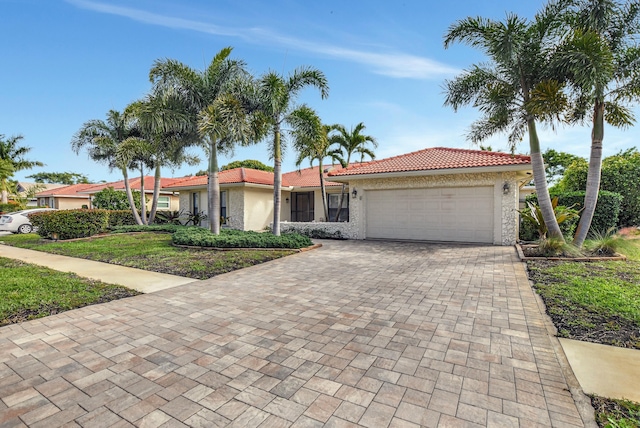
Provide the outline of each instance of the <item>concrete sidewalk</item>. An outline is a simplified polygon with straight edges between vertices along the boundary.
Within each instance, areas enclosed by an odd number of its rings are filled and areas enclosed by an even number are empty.
[[[0,257],[11,258],[65,272],[72,272],[80,276],[101,281],[107,283],[121,285],[145,293],[151,293],[196,281],[194,279],[177,276],[99,262],[52,254],[31,250],[18,248],[6,245],[0,245]]]

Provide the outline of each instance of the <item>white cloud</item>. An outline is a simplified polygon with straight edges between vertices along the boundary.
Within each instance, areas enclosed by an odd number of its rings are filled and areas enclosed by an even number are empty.
[[[260,44],[276,42],[282,46],[323,55],[328,57],[360,64],[371,68],[370,72],[394,78],[429,79],[439,78],[443,76],[457,74],[459,70],[431,59],[399,52],[370,52],[344,48],[332,45],[318,43],[280,35],[272,31],[259,28],[240,28],[226,27],[204,22],[168,16],[133,8],[118,6],[86,0],[65,0],[77,7],[95,12],[120,16],[147,24],[161,26],[174,29],[184,29],[208,34],[241,38],[251,43]]]

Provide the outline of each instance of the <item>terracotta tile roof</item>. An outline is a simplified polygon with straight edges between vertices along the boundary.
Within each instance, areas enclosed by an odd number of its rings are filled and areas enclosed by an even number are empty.
[[[291,186],[296,187],[320,187],[319,168],[320,167],[316,166],[296,171],[294,171],[283,174],[283,186],[285,181]],[[331,174],[325,173],[325,186],[340,186],[343,184],[326,180],[327,176]],[[326,170],[340,168],[339,164],[338,166],[325,165],[322,167]]]
[[[92,194],[109,187],[113,187],[116,190],[125,190],[124,180],[114,182],[96,184],[90,185],[92,186],[81,191],[84,193]],[[154,176],[144,176],[144,185],[145,193],[149,193],[153,192],[155,181]],[[140,177],[129,178],[129,183],[132,190],[140,190],[141,186],[140,185],[141,181]],[[161,189],[183,179],[184,178],[161,178]]]
[[[435,147],[389,158],[372,161],[360,164],[353,164],[346,168],[329,172],[329,176],[342,176],[401,172],[467,168],[518,165],[530,165],[531,161],[529,156],[521,155],[514,155],[506,153],[475,150]]]
[[[90,197],[86,194],[81,194],[77,193],[92,187],[96,184],[75,184],[52,189],[46,190],[36,193],[35,197],[80,197],[87,198]]]
[[[270,172],[246,168],[235,168],[235,169],[220,171],[218,176],[220,184],[234,184],[247,183],[267,185],[272,186],[274,179],[274,174]],[[193,176],[177,179],[172,183],[162,186],[167,189],[186,187],[202,187],[207,185],[208,180],[208,176]],[[288,186],[285,182],[283,177],[283,186]]]

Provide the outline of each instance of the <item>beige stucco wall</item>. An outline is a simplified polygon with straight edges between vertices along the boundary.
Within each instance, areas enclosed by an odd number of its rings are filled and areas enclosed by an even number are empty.
[[[461,174],[439,175],[354,180],[349,183],[350,190],[356,188],[358,193],[357,199],[350,199],[350,223],[352,223],[353,233],[357,239],[366,239],[366,216],[364,210],[368,190],[388,189],[446,187],[494,186],[494,245],[514,245],[517,238],[518,185],[515,172],[499,172],[493,173]],[[505,195],[502,188],[505,182],[509,184],[510,191]]]
[[[260,188],[244,187],[244,230],[254,230],[258,231],[262,230],[272,222],[273,218],[273,190],[266,188]],[[283,205],[287,205],[286,203],[283,199]]]
[[[82,198],[70,198],[56,197],[54,202],[55,206],[52,208],[63,209],[81,209],[83,205],[90,206],[89,198],[84,199]]]

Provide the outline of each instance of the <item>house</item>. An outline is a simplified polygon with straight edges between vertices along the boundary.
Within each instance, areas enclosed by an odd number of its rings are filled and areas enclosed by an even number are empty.
[[[95,185],[93,184],[74,184],[47,190],[44,190],[36,193],[37,202],[37,206],[42,207],[47,207],[61,209],[77,209],[90,207],[90,198],[88,194],[78,193]]]
[[[349,227],[343,234],[356,239],[395,239],[484,243],[499,245],[514,245],[517,237],[519,189],[522,184],[530,181],[532,173],[530,157],[496,152],[436,147],[389,158],[351,166],[330,172],[329,176],[332,181],[348,183],[351,190]]]
[[[18,181],[16,187],[17,193],[18,198],[25,198],[27,201],[26,207],[33,207],[37,206],[37,197],[35,197],[35,193],[46,190],[51,190],[65,186],[64,184],[48,183],[42,183],[24,182]],[[32,194],[30,193],[35,191],[36,192]]]
[[[263,230],[270,225],[273,219],[273,195],[274,173],[246,168],[236,168],[222,171],[218,173],[221,195],[221,216],[223,224],[227,227],[242,230]],[[283,174],[281,192],[281,221],[286,222],[323,222],[324,217],[318,166]],[[180,193],[180,209],[187,213],[208,213],[207,185],[209,176],[191,176],[177,181],[162,188],[167,191],[176,191]],[[335,215],[342,187],[341,183],[327,182],[326,185],[330,203],[330,217]],[[348,197],[345,196],[341,218],[348,221]]]
[[[93,208],[91,201],[94,194],[106,188],[111,187],[115,190],[124,191],[124,180],[114,182],[94,184],[76,184],[43,191],[37,193],[38,206],[46,206],[61,209],[70,209]],[[174,192],[161,190],[158,200],[158,210],[178,210],[179,206],[179,196]],[[154,176],[145,176],[143,181],[144,189],[148,201],[147,205],[150,209],[154,186]],[[135,191],[140,191],[141,178],[131,178],[129,182],[131,189]],[[169,178],[161,178],[161,185],[168,185],[179,179]]]
[[[334,219],[343,188],[346,192],[340,222],[324,222],[318,167],[285,173],[282,177],[281,231],[318,229],[352,239],[390,239],[482,243],[498,245],[512,245],[517,241],[519,188],[531,180],[532,170],[529,156],[495,152],[435,147],[389,158],[351,165],[346,168],[329,167],[325,173],[329,207],[329,218]],[[221,216],[225,218],[228,227],[244,230],[260,230],[270,225],[273,218],[273,173],[243,168],[219,172],[221,195]],[[185,178],[162,189],[180,191],[180,208],[192,212],[207,210],[207,176]]]
[[[181,178],[161,178],[160,189],[157,208],[159,210],[169,210],[173,211],[179,209],[179,196],[176,192],[163,190],[164,187],[183,179]],[[143,186],[147,200],[147,207],[150,209],[154,190],[155,180],[153,176],[144,176],[144,181],[139,177],[129,179],[129,185],[132,191],[141,191]],[[125,191],[125,185],[124,180],[114,182],[95,184],[88,188],[79,191],[79,193],[87,195],[91,198],[97,193],[103,189],[111,187],[115,190],[120,191]]]

